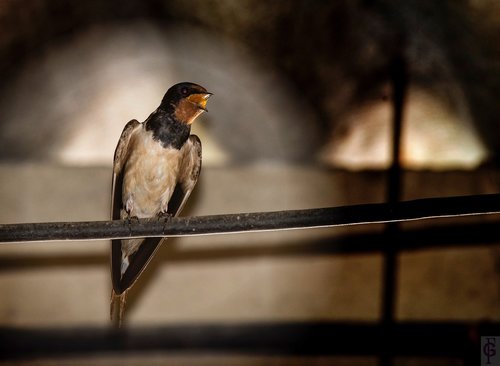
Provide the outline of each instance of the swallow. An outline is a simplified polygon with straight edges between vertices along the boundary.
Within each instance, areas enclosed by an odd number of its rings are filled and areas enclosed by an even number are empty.
[[[172,86],[165,94],[159,107],[142,123],[132,120],[126,124],[115,150],[113,167],[111,216],[113,220],[128,220],[140,218],[156,218],[175,217],[180,213],[197,182],[201,170],[202,154],[201,140],[196,136],[190,134],[192,124],[199,115],[206,111],[207,100],[212,94],[203,87],[193,83],[184,82]],[[138,238],[123,240],[113,240],[111,250],[111,264],[112,286],[110,313],[112,321],[116,326],[121,326],[127,293],[143,271],[160,245],[167,238]]]

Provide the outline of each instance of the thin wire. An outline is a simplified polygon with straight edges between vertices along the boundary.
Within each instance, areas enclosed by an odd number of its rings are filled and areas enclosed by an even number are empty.
[[[463,216],[500,214],[500,194],[432,198],[401,202],[357,205],[299,210],[280,211],[170,218],[171,219],[146,219],[126,221],[119,220],[109,221],[62,222],[6,224],[0,225],[0,243],[77,240],[96,240],[123,239],[145,237],[174,237],[212,235],[299,229],[324,228],[351,225],[360,225]]]

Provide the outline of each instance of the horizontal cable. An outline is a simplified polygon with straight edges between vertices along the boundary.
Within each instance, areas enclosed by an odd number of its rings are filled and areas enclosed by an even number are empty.
[[[14,242],[69,240],[95,240],[144,237],[174,237],[285,230],[396,222],[434,218],[493,214],[500,213],[500,194],[432,198],[393,203],[366,204],[314,209],[248,213],[153,219],[70,222],[4,224],[0,226],[0,243]]]
[[[355,233],[351,232],[319,239],[302,240],[300,243],[294,242],[288,238],[273,246],[268,242],[246,242],[234,247],[205,245],[187,248],[172,247],[168,254],[159,258],[171,265],[192,262],[261,258],[262,256],[279,258],[297,256],[303,257],[308,256],[339,254],[354,254],[379,252],[384,250],[388,240],[386,231],[374,230],[370,232]],[[406,229],[398,233],[396,238],[398,251],[403,251],[454,247],[455,248],[471,246],[497,246],[500,242],[500,234],[497,229],[498,221],[484,222],[478,223],[459,223],[419,228]],[[44,268],[55,267],[64,268],[101,265],[109,265],[109,259],[106,254],[95,253],[81,254],[62,253],[47,255],[39,255],[35,253],[21,255],[11,254],[1,254],[0,259],[0,273],[8,271],[31,268]]]

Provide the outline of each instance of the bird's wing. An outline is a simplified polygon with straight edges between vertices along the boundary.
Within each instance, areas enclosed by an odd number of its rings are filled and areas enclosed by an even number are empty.
[[[191,135],[181,149],[182,155],[182,159],[177,184],[171,197],[168,204],[168,213],[174,217],[179,215],[198,180],[201,168],[202,157],[201,140],[195,135]],[[119,294],[131,287],[145,268],[162,242],[167,238],[145,238],[143,242],[129,260],[129,265],[113,289]],[[120,258],[116,254],[117,263],[121,263],[121,245],[120,248]],[[117,270],[120,277],[120,266]],[[115,271],[112,276],[115,277]]]
[[[184,207],[188,199],[198,180],[200,174],[202,161],[202,148],[200,139],[195,135],[191,135],[188,140],[182,148],[183,155],[178,182],[168,204],[168,212],[177,217],[178,215]]]
[[[120,219],[120,211],[122,207],[122,195],[123,173],[123,169],[129,155],[129,148],[131,137],[138,131],[141,126],[141,123],[134,119],[127,123],[123,130],[114,154],[113,169],[112,186],[111,219]]]
[[[111,219],[116,220],[121,219],[120,213],[123,206],[122,201],[123,169],[129,155],[129,149],[131,137],[141,128],[141,123],[136,120],[132,120],[127,123],[122,132],[114,155],[112,183],[111,206]],[[111,266],[113,287],[115,290],[119,289],[119,284],[121,276],[120,270],[121,266],[121,240],[113,240],[112,245]]]

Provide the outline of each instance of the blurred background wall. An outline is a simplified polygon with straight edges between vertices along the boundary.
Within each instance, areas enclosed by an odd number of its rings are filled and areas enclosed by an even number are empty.
[[[183,80],[199,83],[215,94],[193,130],[203,141],[204,171],[185,215],[193,215],[308,208],[385,201],[385,169],[389,166],[392,106],[391,71],[395,58],[405,59],[409,81],[404,113],[402,164],[405,169],[403,199],[498,192],[497,156],[500,146],[498,123],[500,83],[500,5],[495,1],[300,1],[221,0],[201,1],[118,1],[4,0],[0,2],[0,194],[0,222],[99,220],[108,219],[112,155],[124,124],[134,118],[142,121],[156,108],[168,87]],[[130,325],[215,322],[339,320],[376,322],[381,315],[382,255],[378,253],[298,255],[296,248],[334,243],[342,235],[381,231],[383,227],[366,227],[172,240],[162,249],[132,292],[128,313]],[[91,242],[6,245],[0,248],[0,327],[107,326],[109,293],[108,242]],[[500,246],[479,244],[470,247],[411,251],[400,254],[396,313],[398,320],[458,320],[463,321],[500,320]],[[440,224],[425,222],[407,227],[417,229]]]
[[[0,155],[6,159],[33,158],[80,164],[107,164],[116,138],[124,122],[132,118],[143,119],[155,108],[165,90],[175,81],[188,79],[202,83],[219,95],[201,128],[213,139],[214,160],[242,161],[259,159],[314,160],[319,154],[327,164],[350,169],[384,167],[388,160],[387,146],[390,87],[388,83],[390,65],[396,53],[403,53],[408,62],[411,80],[405,135],[405,164],[410,167],[475,167],[494,155],[498,144],[496,128],[498,82],[498,5],[493,0],[448,2],[410,1],[403,4],[389,1],[330,1],[314,3],[297,1],[276,4],[264,1],[111,1],[104,3],[92,0],[81,5],[57,1],[3,1],[0,10],[2,32],[0,38],[2,87],[1,112],[2,127]],[[97,127],[102,133],[92,134]]]

